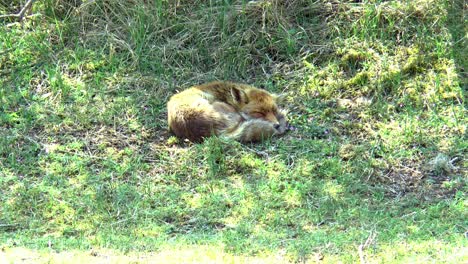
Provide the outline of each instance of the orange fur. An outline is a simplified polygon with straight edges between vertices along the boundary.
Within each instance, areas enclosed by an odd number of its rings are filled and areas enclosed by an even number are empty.
[[[186,138],[192,141],[199,141],[212,135],[225,136],[244,142],[258,141],[275,135],[284,133],[286,129],[286,120],[284,114],[278,109],[277,102],[277,96],[266,91],[252,86],[237,83],[216,81],[192,87],[172,96],[167,105],[168,111],[168,122],[170,130],[177,136],[181,138]]]

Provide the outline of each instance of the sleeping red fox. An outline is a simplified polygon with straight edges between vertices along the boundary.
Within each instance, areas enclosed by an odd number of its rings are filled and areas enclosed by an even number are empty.
[[[287,125],[285,115],[278,108],[277,102],[280,97],[267,91],[243,84],[216,81],[192,87],[172,96],[167,105],[168,111],[168,122],[170,130],[178,137],[182,138],[186,138],[192,141],[200,141],[204,138],[213,135],[223,136],[244,142],[248,142],[259,141],[275,135],[283,134],[286,130]]]

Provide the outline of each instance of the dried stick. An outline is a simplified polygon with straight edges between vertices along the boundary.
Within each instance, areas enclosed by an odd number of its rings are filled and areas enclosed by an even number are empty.
[[[376,235],[376,233],[375,232],[371,232],[371,233],[368,237],[364,244],[359,245],[358,250],[359,255],[360,259],[360,263],[363,264],[367,264],[367,262],[364,255],[364,250],[368,247],[374,242]]]
[[[18,14],[12,14],[4,15],[0,15],[0,19],[9,18],[16,18],[20,21],[22,21],[26,13],[31,10],[32,6],[32,5],[35,0],[28,0],[28,1],[20,11]]]

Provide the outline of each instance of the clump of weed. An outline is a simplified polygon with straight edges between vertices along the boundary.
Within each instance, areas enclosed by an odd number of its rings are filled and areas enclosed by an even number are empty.
[[[451,159],[446,155],[442,153],[438,153],[436,157],[429,162],[429,164],[431,167],[431,171],[435,173],[436,175],[441,176],[448,174],[456,170],[456,167],[452,164],[453,160],[449,160]]]
[[[208,165],[208,174],[211,179],[224,176],[226,175],[226,147],[223,143],[221,138],[213,136],[209,138],[204,142],[204,146],[203,151],[206,155],[206,161]]]
[[[175,136],[172,136],[167,139],[167,144],[170,145],[174,145],[179,143],[179,139]]]
[[[360,70],[363,66],[363,64],[368,57],[368,55],[362,51],[358,51],[354,49],[350,49],[346,51],[345,52],[341,59],[340,66],[344,68],[347,71],[356,71]],[[338,54],[340,53],[339,51]]]

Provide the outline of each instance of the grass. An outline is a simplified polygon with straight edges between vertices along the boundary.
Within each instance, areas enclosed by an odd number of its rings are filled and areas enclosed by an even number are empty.
[[[294,262],[459,263],[467,260],[466,109],[464,103],[466,94],[466,3],[453,0],[369,1],[199,1],[84,1],[73,6],[72,2],[47,0],[35,2],[32,16],[19,23],[11,19],[0,20],[0,231],[1,256],[9,262],[27,254],[36,262],[95,261],[105,258],[117,262],[142,262],[163,258],[167,262]],[[214,79],[224,79],[248,83],[276,92],[286,92],[290,123],[296,129],[281,137],[257,144],[244,144],[213,137],[198,145],[178,140],[167,132],[165,102],[177,90]],[[1,13],[16,13],[20,8],[19,0],[0,5]]]

